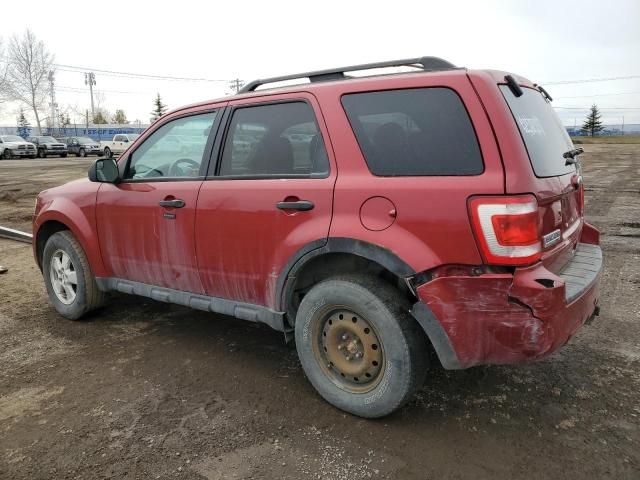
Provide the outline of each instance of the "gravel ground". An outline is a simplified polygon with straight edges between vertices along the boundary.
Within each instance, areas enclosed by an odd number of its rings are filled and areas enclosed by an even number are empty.
[[[555,355],[537,364],[505,367],[481,367],[450,373],[434,366],[423,389],[409,405],[386,419],[369,421],[346,415],[322,401],[305,379],[294,350],[284,345],[282,336],[268,327],[122,295],[86,322],[64,321],[47,302],[41,276],[32,259],[30,246],[0,239],[0,264],[10,268],[0,280],[0,478],[25,479],[73,478],[322,479],[597,478],[640,479],[640,202],[640,145],[583,145],[588,219],[602,230],[606,269],[602,284],[601,315]],[[0,224],[28,230],[36,191],[84,175],[92,159],[67,159],[0,161]]]

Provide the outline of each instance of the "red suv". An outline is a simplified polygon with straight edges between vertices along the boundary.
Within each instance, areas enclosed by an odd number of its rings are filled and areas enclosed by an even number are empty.
[[[329,403],[359,416],[379,417],[398,409],[424,383],[431,348],[445,369],[461,369],[480,364],[505,364],[541,359],[561,347],[598,309],[598,286],[602,265],[598,231],[584,221],[584,189],[576,150],[559,120],[544,89],[519,76],[493,71],[466,70],[432,56],[292,75],[253,82],[235,96],[185,107],[162,116],[117,160],[100,158],[90,169],[88,178],[42,192],[37,199],[34,221],[34,252],[52,304],[63,316],[76,320],[105,302],[107,292],[118,291],[267,324],[295,341],[302,366],[311,383]],[[410,72],[353,77],[355,71],[401,66]],[[302,79],[309,82],[280,88],[259,88]]]

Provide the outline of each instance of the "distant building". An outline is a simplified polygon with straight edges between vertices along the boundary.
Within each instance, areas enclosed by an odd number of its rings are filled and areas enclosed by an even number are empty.
[[[112,139],[115,134],[140,134],[149,126],[144,124],[130,124],[126,125],[104,124],[99,125],[90,125],[87,129],[86,125],[70,125],[64,128],[51,128],[43,127],[42,132],[43,135],[50,135],[54,137],[81,136],[87,136],[96,141]],[[19,135],[18,126],[0,126],[0,134],[7,134]]]

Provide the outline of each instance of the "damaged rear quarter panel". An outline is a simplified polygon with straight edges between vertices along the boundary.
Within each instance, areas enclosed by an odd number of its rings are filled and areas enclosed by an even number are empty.
[[[507,274],[491,274],[478,276],[454,276],[437,278],[417,288],[420,299],[430,308],[445,330],[463,368],[479,364],[505,364],[519,362],[535,357],[540,350],[540,341],[544,335],[545,325],[533,315],[531,309],[521,303],[510,300],[510,292],[514,276]]]

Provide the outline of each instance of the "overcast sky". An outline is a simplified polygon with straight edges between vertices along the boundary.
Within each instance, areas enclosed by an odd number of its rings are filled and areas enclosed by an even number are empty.
[[[50,49],[59,65],[144,74],[226,80],[238,77],[247,81],[255,78],[351,64],[425,55],[440,56],[460,66],[513,71],[547,87],[558,110],[566,124],[581,123],[585,108],[596,102],[601,107],[605,122],[614,123],[640,123],[640,0],[521,1],[371,1],[251,1],[199,2],[184,0],[176,2],[74,2],[52,3],[47,1],[3,2],[1,35],[5,41],[29,27]],[[228,94],[227,81],[215,82],[166,81],[119,77],[96,71],[97,91],[101,92],[102,104],[110,111],[124,109],[129,119],[147,123],[156,91],[171,108]],[[66,71],[75,69],[59,66],[56,76],[58,105],[82,112],[91,105],[83,73]],[[0,124],[15,125],[16,105],[0,105]],[[637,76],[633,79],[553,85],[555,81]]]

